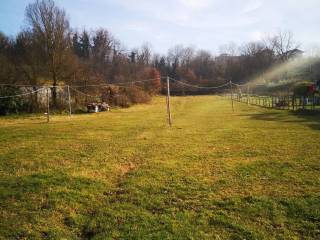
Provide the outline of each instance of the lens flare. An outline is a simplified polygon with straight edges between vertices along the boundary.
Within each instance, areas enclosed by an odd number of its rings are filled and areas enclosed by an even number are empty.
[[[302,79],[299,75],[303,72],[312,71],[312,66],[320,61],[319,58],[313,57],[297,57],[287,61],[283,63],[279,64],[264,72],[253,78],[247,83],[251,86],[263,85],[269,87],[275,86],[284,85],[305,80],[312,80],[310,79]]]

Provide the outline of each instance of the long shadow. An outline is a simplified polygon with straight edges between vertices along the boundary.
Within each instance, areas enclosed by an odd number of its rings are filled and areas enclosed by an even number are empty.
[[[309,127],[315,130],[320,130],[320,112],[318,111],[313,111],[307,110],[303,111],[299,110],[301,111],[291,111],[290,114],[295,116],[299,119],[301,119],[305,122],[306,122]]]
[[[291,123],[302,123],[314,130],[320,130],[320,112],[318,111],[303,110],[295,111],[284,111],[278,110],[277,112],[273,111],[270,111],[266,110],[265,112],[249,114],[241,114],[241,116],[247,116],[254,120],[271,121],[275,121]]]
[[[31,223],[38,226],[42,220],[55,214],[62,214],[63,217],[62,224],[71,231],[77,229],[81,230],[86,222],[91,219],[91,212],[95,210],[100,203],[98,196],[103,194],[107,187],[102,181],[89,179],[84,177],[77,177],[69,175],[61,171],[47,171],[49,172],[38,173],[22,176],[0,176],[0,210],[8,214],[6,218],[2,222],[2,227],[6,230],[5,235],[5,239],[34,239],[33,234],[37,234],[44,235],[43,240],[51,231],[44,229],[33,228],[32,232],[26,231],[24,227],[26,223]],[[76,224],[67,210],[72,209],[78,212],[84,221],[83,223]],[[47,222],[49,227],[54,229],[54,223]],[[5,232],[0,232],[0,236]]]

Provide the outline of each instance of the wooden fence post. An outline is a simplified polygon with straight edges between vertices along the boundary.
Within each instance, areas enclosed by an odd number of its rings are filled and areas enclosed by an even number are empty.
[[[249,96],[250,98],[249,93],[249,85],[247,85],[247,105],[249,105]]]
[[[233,96],[233,92],[232,83],[230,79],[230,86],[231,98],[232,110],[234,113],[234,109]]]
[[[295,109],[295,95],[292,95],[292,108],[294,112]]]
[[[49,94],[49,89],[48,86],[46,90],[47,102],[47,123],[49,123],[50,119],[50,109]]]
[[[172,125],[171,113],[170,104],[170,79],[168,75],[167,77],[167,109],[168,117],[168,121],[170,128]]]
[[[313,93],[312,104],[312,110],[315,110],[315,95]]]
[[[68,97],[69,111],[69,115],[71,118],[72,112],[71,101],[70,88],[68,84],[67,89],[68,93]]]

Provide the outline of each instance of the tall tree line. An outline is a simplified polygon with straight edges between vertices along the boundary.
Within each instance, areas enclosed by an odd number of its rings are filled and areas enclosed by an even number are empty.
[[[160,55],[152,52],[151,44],[145,43],[139,48],[128,51],[107,29],[86,30],[78,31],[71,28],[65,11],[57,6],[53,0],[38,0],[28,5],[25,12],[25,17],[28,24],[26,28],[17,34],[14,38],[10,38],[0,33],[0,82],[5,83],[36,85],[52,85],[52,94],[53,104],[56,104],[57,94],[55,86],[63,84],[83,85],[83,91],[93,91],[85,86],[94,84],[127,82],[162,76],[167,76],[193,84],[205,86],[212,86],[231,81],[238,83],[244,83],[254,76],[261,74],[273,66],[286,61],[300,53],[299,45],[295,43],[292,33],[284,31],[260,41],[246,43],[239,47],[232,44],[222,47],[221,54],[216,56],[205,50],[198,50],[180,45],[175,46],[168,50],[168,54]],[[142,86],[145,91],[156,92],[160,89],[159,82],[146,83]]]

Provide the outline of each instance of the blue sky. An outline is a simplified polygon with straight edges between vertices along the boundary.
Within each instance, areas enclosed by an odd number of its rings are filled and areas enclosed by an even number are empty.
[[[186,46],[193,46],[199,49],[207,49],[217,54],[220,45],[233,42],[239,45],[245,42],[257,40],[269,33],[274,33],[281,29],[292,31],[296,40],[302,44],[302,48],[306,50],[320,43],[320,0],[191,0],[56,0],[55,2],[61,7],[65,9],[69,17],[72,27],[80,30],[84,28],[93,29],[100,27],[105,27],[129,49],[137,47],[148,41],[156,52],[164,53],[175,44],[182,44]],[[0,0],[0,31],[10,35],[16,34],[24,25],[24,8],[33,0]]]

